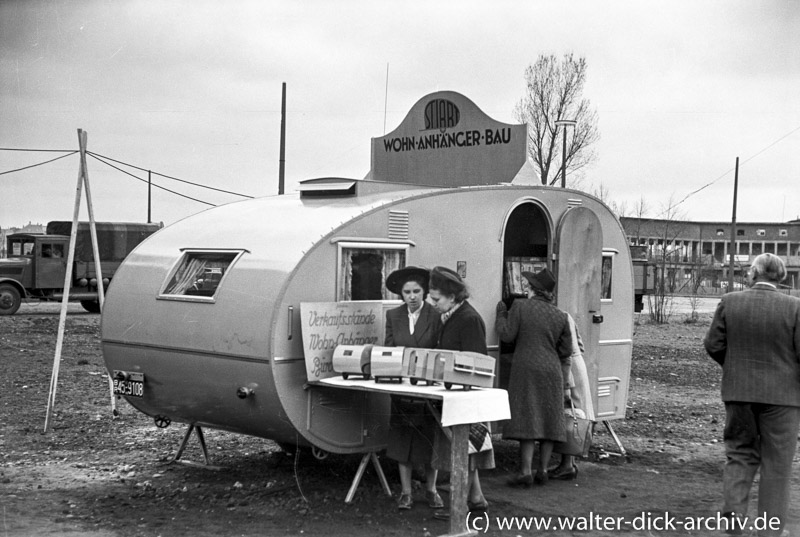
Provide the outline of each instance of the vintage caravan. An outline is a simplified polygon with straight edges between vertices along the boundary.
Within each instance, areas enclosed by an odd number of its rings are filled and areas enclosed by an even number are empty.
[[[617,219],[601,200],[579,191],[541,185],[526,160],[526,127],[494,122],[466,97],[454,92],[437,92],[419,100],[396,131],[372,141],[372,168],[364,179],[325,178],[305,181],[295,193],[233,203],[204,211],[169,226],[140,245],[119,269],[105,303],[102,321],[102,347],[106,365],[128,402],[163,425],[174,422],[270,438],[285,446],[299,444],[334,453],[363,453],[385,446],[390,406],[387,394],[341,390],[314,383],[314,378],[336,374],[322,351],[331,352],[336,345],[383,345],[383,312],[402,303],[383,284],[390,271],[407,265],[446,266],[458,271],[472,291],[470,300],[486,322],[489,353],[497,360],[496,388],[506,386],[511,348],[501,343],[493,329],[497,301],[512,301],[520,294],[519,272],[548,265],[557,276],[557,305],[574,315],[583,338],[599,421],[624,418],[632,345],[633,284],[631,259],[625,235]],[[309,332],[322,325],[339,329],[336,337]]]

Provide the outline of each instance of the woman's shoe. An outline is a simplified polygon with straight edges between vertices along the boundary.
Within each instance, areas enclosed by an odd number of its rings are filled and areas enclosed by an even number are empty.
[[[523,487],[527,488],[531,486],[534,482],[534,477],[530,474],[519,474],[514,476],[513,476],[507,480],[506,484],[511,487]]]
[[[432,491],[426,491],[425,496],[429,507],[433,509],[441,509],[444,507],[444,503],[441,497],[436,490]]]
[[[574,464],[570,469],[566,470],[562,469],[557,469],[552,472],[548,472],[551,479],[560,480],[572,480],[577,478],[578,474],[578,467]]]
[[[472,512],[480,511],[481,512],[487,510],[489,505],[488,501],[484,497],[484,499],[478,502],[473,502],[469,501],[467,502],[469,511]]]
[[[399,510],[410,510],[413,505],[413,499],[411,494],[401,494],[397,504]]]
[[[533,479],[533,483],[537,485],[543,485],[547,484],[548,480],[548,473],[545,471],[537,471]]]

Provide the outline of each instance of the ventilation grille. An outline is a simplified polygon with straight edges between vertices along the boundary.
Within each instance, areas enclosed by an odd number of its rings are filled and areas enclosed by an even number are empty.
[[[568,207],[573,207],[582,206],[582,204],[583,204],[581,199],[568,199],[567,203]]]
[[[407,240],[409,236],[409,216],[408,211],[389,210],[388,238],[393,239]]]

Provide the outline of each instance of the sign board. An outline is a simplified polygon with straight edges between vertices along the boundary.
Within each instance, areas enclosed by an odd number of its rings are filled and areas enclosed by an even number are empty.
[[[434,93],[422,98],[413,106],[399,127],[387,135],[372,139],[371,158],[371,180],[447,187],[509,183],[515,179],[526,162],[527,146],[527,126],[523,124],[508,124],[495,121],[480,110],[471,100],[456,92],[445,91]]]
[[[357,302],[343,302],[301,303],[301,318],[302,336],[308,381],[315,381],[339,375],[333,370],[332,363],[333,352],[337,345],[382,345],[384,337],[384,326],[383,303],[379,301],[361,301]]]

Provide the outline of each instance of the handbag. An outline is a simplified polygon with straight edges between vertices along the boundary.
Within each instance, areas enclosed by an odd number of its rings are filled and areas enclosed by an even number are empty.
[[[493,450],[491,435],[487,426],[483,423],[470,423],[468,449],[469,455],[485,451]]]
[[[592,422],[588,419],[578,417],[573,403],[570,397],[570,410],[565,410],[566,434],[566,442],[557,442],[554,444],[553,451],[560,454],[584,457],[588,455],[592,440]]]

